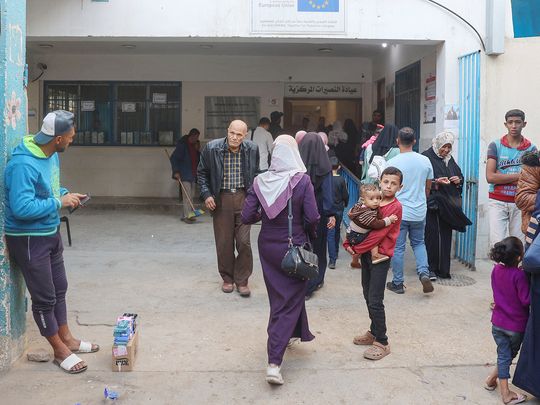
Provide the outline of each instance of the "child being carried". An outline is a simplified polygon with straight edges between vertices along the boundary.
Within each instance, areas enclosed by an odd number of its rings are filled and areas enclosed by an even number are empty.
[[[365,184],[360,187],[360,200],[348,211],[348,216],[351,221],[347,231],[347,240],[350,245],[347,249],[350,254],[355,254],[353,247],[362,243],[367,237],[370,231],[374,229],[380,229],[390,225],[398,220],[397,215],[391,215],[382,219],[379,208],[382,198],[381,191],[377,185],[373,184]],[[389,259],[386,255],[379,254],[377,245],[371,251],[372,263],[376,264]]]

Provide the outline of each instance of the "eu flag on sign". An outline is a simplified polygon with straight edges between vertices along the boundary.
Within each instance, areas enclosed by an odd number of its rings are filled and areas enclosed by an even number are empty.
[[[298,0],[298,11],[303,12],[339,12],[339,0]]]

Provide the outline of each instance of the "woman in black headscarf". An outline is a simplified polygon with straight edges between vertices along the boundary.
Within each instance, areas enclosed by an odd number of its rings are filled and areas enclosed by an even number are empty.
[[[450,260],[453,229],[464,233],[467,226],[471,224],[470,220],[466,217],[462,210],[462,198],[463,174],[451,154],[452,147],[454,140],[454,135],[450,132],[445,131],[440,133],[433,139],[431,147],[421,154],[428,157],[433,167],[434,177],[430,194],[427,201],[428,208],[426,217],[425,238],[430,273],[434,273],[438,278],[451,278],[450,271]]]
[[[336,155],[343,165],[356,174],[359,167],[358,162],[356,158],[357,156],[356,151],[360,141],[360,136],[358,131],[352,119],[346,119],[343,125],[343,130],[347,135],[347,141],[343,143],[339,143],[336,147]]]
[[[305,165],[309,176],[314,187],[315,195],[318,209],[321,219],[318,226],[316,238],[311,241],[314,252],[318,256],[319,274],[319,278],[309,280],[306,298],[310,298],[314,291],[322,287],[324,283],[324,279],[327,263],[327,229],[335,227],[335,219],[333,209],[332,175],[331,166],[325,146],[320,136],[317,133],[311,132],[305,135],[301,140],[299,144],[300,154]]]
[[[399,154],[399,149],[397,145],[397,138],[399,130],[394,124],[387,124],[382,130],[373,143],[366,148],[364,155],[364,163],[362,167],[362,172],[361,179],[362,183],[374,183],[376,179],[367,178],[368,169],[375,156],[379,156],[384,157],[386,161],[387,161]]]

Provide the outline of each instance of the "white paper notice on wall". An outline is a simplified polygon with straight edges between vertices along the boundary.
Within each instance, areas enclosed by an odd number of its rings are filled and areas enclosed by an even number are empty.
[[[122,102],[121,106],[122,112],[136,112],[136,103],[130,102]]]
[[[346,35],[345,6],[346,0],[251,0],[251,33],[255,34],[266,33],[310,35],[315,34]]]
[[[424,90],[425,94],[424,101],[424,124],[432,123],[436,123],[436,77],[434,74],[430,74],[425,80],[425,86]]]
[[[167,93],[153,93],[152,100],[153,103],[156,104],[163,104],[167,103]]]
[[[89,101],[81,101],[81,111],[86,112],[84,111],[88,112],[95,111],[95,101],[91,100],[87,100]]]

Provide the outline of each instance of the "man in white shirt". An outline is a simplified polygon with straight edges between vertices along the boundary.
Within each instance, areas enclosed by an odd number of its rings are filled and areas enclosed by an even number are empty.
[[[259,170],[263,172],[267,171],[269,167],[270,156],[273,144],[273,140],[272,135],[268,130],[270,126],[270,119],[266,117],[262,117],[259,122],[257,128],[251,132],[251,140],[257,144],[259,149],[260,160],[259,165]]]

